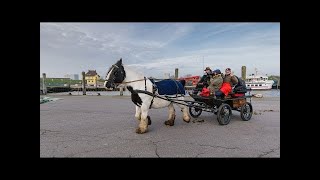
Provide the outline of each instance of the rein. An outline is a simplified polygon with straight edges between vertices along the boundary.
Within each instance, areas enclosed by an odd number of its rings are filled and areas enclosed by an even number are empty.
[[[146,81],[147,79],[145,76],[144,79],[132,80],[134,81],[130,81],[118,83],[115,84],[125,84],[134,82],[143,81],[144,80],[145,82],[145,91],[147,91]]]
[[[147,79],[138,79],[140,80],[126,81],[128,82],[116,83],[119,84],[125,84],[134,82],[146,80]]]

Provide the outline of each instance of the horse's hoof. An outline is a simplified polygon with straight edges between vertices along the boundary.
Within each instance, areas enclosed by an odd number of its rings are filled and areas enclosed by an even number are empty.
[[[150,116],[147,116],[148,121],[148,125],[151,125],[152,121],[151,123],[151,119]]]
[[[174,121],[172,120],[168,120],[163,123],[166,125],[173,126],[174,125]]]
[[[137,134],[142,134],[147,132],[147,130],[143,131],[139,128],[137,128],[136,131]]]
[[[185,118],[187,119],[183,118],[183,121],[189,123],[191,118],[189,117]]]

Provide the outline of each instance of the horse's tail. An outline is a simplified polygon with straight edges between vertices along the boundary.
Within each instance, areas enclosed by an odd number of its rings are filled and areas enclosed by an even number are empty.
[[[127,88],[131,93],[131,98],[133,103],[138,106],[141,107],[142,103],[142,101],[138,94],[135,90],[133,90],[132,86],[127,86]]]
[[[181,79],[183,80],[179,80],[183,87],[185,87],[186,81],[187,80]]]

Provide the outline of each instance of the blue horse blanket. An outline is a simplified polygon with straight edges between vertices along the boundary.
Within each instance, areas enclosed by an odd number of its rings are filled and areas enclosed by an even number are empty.
[[[167,80],[162,80],[158,82],[155,82],[156,85],[158,90],[159,95],[170,95],[181,94],[185,95],[185,90],[181,82],[174,80],[169,79]]]

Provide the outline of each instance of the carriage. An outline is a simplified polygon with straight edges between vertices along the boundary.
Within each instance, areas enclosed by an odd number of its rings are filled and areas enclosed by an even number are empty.
[[[229,124],[230,120],[231,120],[232,110],[240,112],[241,119],[244,121],[248,121],[251,119],[253,112],[251,101],[252,95],[250,94],[251,90],[250,88],[245,91],[250,93],[246,96],[244,92],[240,93],[231,92],[228,96],[224,97],[219,96],[217,97],[207,96],[209,97],[201,96],[196,94],[190,93],[188,94],[195,100],[178,100],[170,96],[166,96],[162,97],[143,90],[137,90],[137,92],[142,93],[159,98],[164,100],[169,101],[175,104],[186,105],[189,109],[189,113],[193,118],[197,118],[201,115],[202,111],[210,112],[215,114],[220,125],[225,125]],[[240,94],[242,96],[234,96]]]
[[[241,115],[242,120],[247,121],[251,119],[253,111],[251,103],[251,99],[252,95],[250,95],[250,91],[249,90],[249,95],[245,95],[238,97],[233,97],[233,93],[224,98],[205,97],[190,93],[188,94],[195,100],[189,102],[189,112],[192,117],[195,118],[199,117],[203,111],[214,113],[216,116],[217,114],[217,119],[220,125],[225,125],[229,124],[233,110],[240,112],[240,117]],[[249,99],[249,102],[246,100]]]
[[[186,123],[190,123],[190,116],[196,118],[200,116],[203,111],[211,112],[217,115],[218,122],[222,125],[227,125],[230,121],[232,110],[239,111],[243,120],[246,121],[250,120],[252,115],[251,95],[245,95],[247,88],[243,86],[237,89],[239,87],[233,87],[238,96],[230,96],[213,98],[215,97],[204,97],[189,93],[194,100],[185,100],[185,80],[177,80],[167,79],[156,82],[146,77],[142,74],[127,67],[122,64],[122,58],[109,68],[104,85],[107,88],[111,88],[123,83],[131,93],[131,99],[134,104],[136,109],[135,118],[139,121],[139,125],[135,132],[139,134],[146,133],[150,124],[151,126],[151,119],[148,113],[149,109],[155,109],[167,107],[169,108],[168,119],[163,123],[166,125],[173,126],[176,116],[173,104],[177,105],[181,108],[182,114],[182,118]],[[240,92],[241,88],[245,88],[242,93]],[[250,98],[250,102],[246,101]]]

